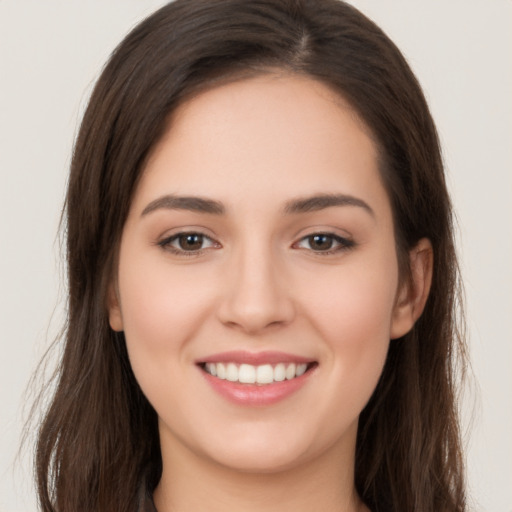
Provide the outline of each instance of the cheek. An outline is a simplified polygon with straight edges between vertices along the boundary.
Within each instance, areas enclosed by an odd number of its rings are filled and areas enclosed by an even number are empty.
[[[339,275],[332,275],[323,282],[316,282],[316,286],[309,292],[304,308],[311,322],[324,340],[327,353],[326,361],[330,361],[333,378],[333,392],[344,389],[343,395],[347,401],[344,405],[353,409],[354,413],[359,413],[370,397],[383,369],[390,341],[390,327],[395,298],[398,275],[393,266],[385,265],[381,272],[367,270],[373,267],[350,268],[350,272],[339,272]]]
[[[188,392],[192,394],[199,392],[193,388],[197,384],[193,377],[195,365],[189,363],[193,360],[190,350],[191,341],[197,337],[197,331],[204,326],[211,303],[212,287],[200,272],[192,270],[192,266],[174,269],[164,261],[157,262],[146,257],[137,257],[136,251],[131,252],[127,251],[127,257],[120,260],[119,287],[126,344],[131,366],[137,381],[145,395],[158,413],[165,415],[165,411],[186,410],[188,403],[181,392],[184,380],[188,382]]]
[[[369,343],[375,338],[389,338],[391,321],[395,300],[398,277],[396,266],[392,264],[378,266],[366,264],[362,260],[361,264],[334,270],[320,277],[317,275],[314,280],[315,286],[303,292],[305,307],[309,312],[317,325],[325,334],[326,338],[333,341],[339,339],[340,343],[351,340],[358,345]]]
[[[187,358],[187,352],[183,350],[189,340],[193,338],[204,322],[211,306],[212,283],[191,266],[175,269],[160,257],[160,261],[144,257],[137,257],[136,250],[131,253],[127,250],[125,259],[121,258],[119,270],[119,287],[124,330],[128,350],[134,371],[151,367],[152,371],[166,373],[183,358]]]

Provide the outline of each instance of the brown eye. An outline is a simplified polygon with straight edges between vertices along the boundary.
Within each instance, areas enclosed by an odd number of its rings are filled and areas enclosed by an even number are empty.
[[[196,251],[201,249],[203,245],[203,235],[195,233],[188,233],[186,234],[182,234],[177,237],[177,240],[179,248],[185,251]]]
[[[307,237],[308,242],[311,249],[317,251],[323,251],[331,249],[334,241],[332,236],[324,234],[315,234]]]
[[[213,248],[218,248],[219,244],[204,234],[195,232],[182,232],[171,236],[159,242],[158,245],[164,249],[179,255],[186,255],[184,254],[192,255],[201,253],[203,250]]]
[[[294,248],[305,249],[314,253],[323,254],[327,255],[340,252],[354,247],[355,243],[351,240],[331,233],[314,233],[303,238],[294,244]]]

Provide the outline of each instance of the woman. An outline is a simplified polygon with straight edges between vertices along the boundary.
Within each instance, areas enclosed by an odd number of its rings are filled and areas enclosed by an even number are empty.
[[[132,31],[112,55],[93,92],[75,146],[66,205],[69,281],[69,315],[66,342],[55,395],[40,431],[37,453],[37,476],[42,510],[216,510],[465,511],[464,483],[455,403],[453,364],[461,345],[455,323],[457,269],[452,239],[451,216],[436,131],[419,86],[396,46],[372,23],[352,7],[336,0],[299,1],[179,0],[156,12]]]

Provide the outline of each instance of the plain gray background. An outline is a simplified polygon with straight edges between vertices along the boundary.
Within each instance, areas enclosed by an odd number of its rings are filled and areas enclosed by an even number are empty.
[[[472,431],[466,438],[472,506],[475,511],[512,512],[512,123],[512,2],[508,0],[352,0],[353,4],[377,22],[403,51],[426,92],[443,144],[448,179],[459,221],[459,248],[466,289],[470,345],[475,381],[468,385],[463,404],[463,427]],[[137,21],[166,2],[159,0],[0,0],[0,313],[1,317],[0,396],[0,512],[28,512],[36,509],[27,454],[16,460],[25,405],[24,390],[39,358],[61,325],[64,291],[57,230],[73,140],[93,82],[111,50]]]

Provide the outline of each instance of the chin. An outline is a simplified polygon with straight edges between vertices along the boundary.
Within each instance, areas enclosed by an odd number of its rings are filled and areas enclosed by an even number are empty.
[[[302,454],[290,453],[285,453],[278,450],[276,454],[274,447],[267,447],[266,452],[252,453],[233,453],[216,456],[214,461],[227,469],[241,473],[254,474],[272,474],[290,470],[298,466],[307,460]]]
[[[246,434],[235,436],[232,432],[225,437],[222,443],[216,443],[210,447],[204,446],[202,451],[214,462],[232,470],[244,473],[253,473],[268,474],[281,472],[293,469],[319,456],[330,448],[318,445],[313,435],[301,431],[297,428],[294,436],[289,436],[290,428],[284,430],[280,428],[272,432],[255,432],[250,429]]]

